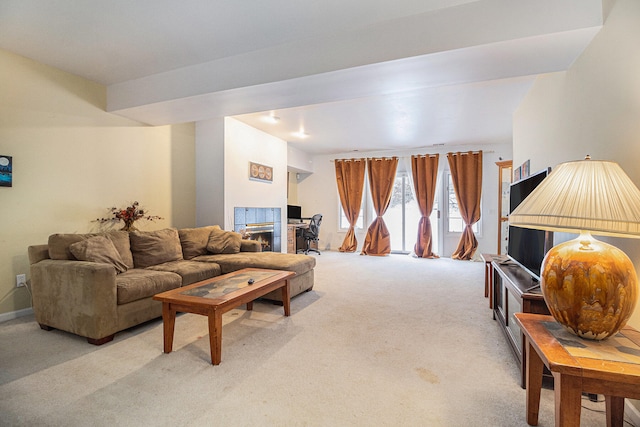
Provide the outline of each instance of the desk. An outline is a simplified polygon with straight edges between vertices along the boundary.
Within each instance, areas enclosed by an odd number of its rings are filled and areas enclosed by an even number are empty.
[[[538,418],[543,369],[545,365],[552,373],[554,378],[555,410],[555,425],[561,427],[580,427],[581,396],[583,392],[603,394],[606,400],[607,426],[622,426],[624,415],[624,397],[640,399],[640,332],[630,327],[622,328],[620,334],[603,341],[592,341],[581,339],[569,333],[550,316],[516,312],[515,316],[525,337],[527,358],[526,375],[527,423],[534,426],[538,424]],[[619,351],[620,346],[625,346],[624,351]],[[572,346],[571,341],[576,342],[577,346]]]
[[[301,229],[308,228],[310,224],[306,223],[287,223],[287,253],[291,253],[293,254],[297,253],[298,246],[300,246],[297,241],[298,230]]]

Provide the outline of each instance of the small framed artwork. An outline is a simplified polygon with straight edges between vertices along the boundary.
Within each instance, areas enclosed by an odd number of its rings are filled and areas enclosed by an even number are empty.
[[[530,160],[526,160],[521,166],[522,169],[521,174],[522,174],[521,177],[522,178],[528,177],[530,174]]]
[[[252,180],[271,183],[273,180],[273,167],[251,162],[249,162],[249,179]]]
[[[513,174],[513,180],[514,182],[520,180],[522,177],[522,166],[517,167],[519,168],[514,169]]]
[[[0,187],[12,187],[12,156],[0,155]]]

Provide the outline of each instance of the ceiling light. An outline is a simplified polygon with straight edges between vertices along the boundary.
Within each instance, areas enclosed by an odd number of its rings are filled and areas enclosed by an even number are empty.
[[[304,139],[310,136],[309,135],[309,134],[304,131],[304,129],[302,129],[297,132],[293,132],[292,135],[293,136],[297,138]]]
[[[280,121],[280,117],[276,116],[274,112],[273,112],[270,114],[262,117],[262,119],[263,121],[271,124],[276,124]]]

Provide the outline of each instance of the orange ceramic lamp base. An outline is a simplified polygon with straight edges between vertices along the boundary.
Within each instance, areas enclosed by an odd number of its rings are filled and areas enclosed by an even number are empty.
[[[543,262],[541,276],[541,287],[547,306],[555,319],[573,333],[584,338],[599,340],[604,339],[615,334],[626,324],[632,313],[637,302],[638,280],[633,264],[626,254],[612,245],[593,239],[589,233],[583,233],[576,239],[557,245],[548,252]]]

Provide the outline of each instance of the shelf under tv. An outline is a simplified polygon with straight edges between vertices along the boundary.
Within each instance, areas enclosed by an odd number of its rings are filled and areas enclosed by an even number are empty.
[[[514,314],[518,312],[541,314],[550,314],[543,297],[537,281],[525,270],[514,262],[504,262],[498,258],[492,262],[493,276],[493,312],[494,318],[499,324],[504,333],[517,361],[519,362],[521,371],[521,387],[526,387],[526,355],[524,351],[524,337],[515,320]]]

